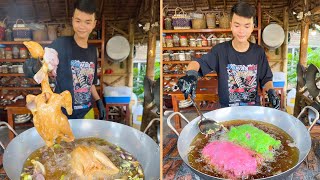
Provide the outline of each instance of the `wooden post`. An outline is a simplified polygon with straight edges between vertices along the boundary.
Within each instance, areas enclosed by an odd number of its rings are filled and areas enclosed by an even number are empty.
[[[147,63],[146,76],[150,78],[152,80],[154,80],[154,69],[156,50],[156,32],[153,30],[157,28],[155,27],[150,27],[150,29],[148,33],[148,38],[147,57]],[[151,1],[150,14],[150,23],[151,25],[155,23],[155,7],[159,7],[158,6],[154,6],[155,2],[153,1]]]
[[[299,60],[299,64],[300,62],[301,66],[306,67],[307,65],[307,58],[308,40],[309,30],[310,22],[310,18],[308,15],[301,20],[301,32],[300,45]],[[295,101],[294,112],[294,116],[298,116],[301,110],[301,102],[300,102],[302,98],[300,92],[301,94],[300,90],[304,87],[300,87],[299,84],[299,77],[296,88],[297,86],[297,91]]]
[[[133,19],[130,19],[129,24],[129,39],[130,49],[130,53],[128,57],[127,66],[127,74],[128,72],[127,81],[127,86],[132,88],[133,86],[133,59],[134,43],[134,38],[135,24]]]
[[[283,13],[283,25],[285,36],[284,42],[282,46],[282,67],[281,69],[285,74],[287,78],[287,69],[288,57],[287,59],[288,53],[288,38],[289,20],[289,14],[288,7],[285,7]],[[286,99],[286,93],[285,93],[287,88],[285,85],[284,88],[283,92],[284,92],[281,96],[284,98],[282,99]],[[286,102],[284,102],[283,107],[286,108]],[[284,81],[286,81],[285,84],[287,84],[287,80]]]

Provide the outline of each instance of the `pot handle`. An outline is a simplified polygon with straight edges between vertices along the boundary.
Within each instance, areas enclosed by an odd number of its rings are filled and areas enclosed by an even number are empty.
[[[173,112],[172,115],[171,113],[167,119],[167,123],[170,129],[172,129],[179,137],[179,134],[177,130],[175,128],[171,123],[171,119],[176,115],[178,115],[188,123],[189,123],[189,119],[188,121],[187,118],[179,112]]]
[[[316,123],[319,118],[319,113],[314,107],[310,106],[305,106],[297,117],[299,119],[302,114],[308,109],[312,110],[316,115],[315,119],[314,120],[310,126],[308,130],[310,132],[313,127]]]
[[[0,126],[5,125],[9,128],[8,129],[12,131],[15,135],[16,137],[18,135],[14,129],[6,122],[1,121],[0,124]],[[0,145],[5,151],[5,148],[2,142],[0,140]]]
[[[155,121],[159,121],[160,123],[160,118],[155,118],[151,120],[143,132],[146,133],[151,126]]]

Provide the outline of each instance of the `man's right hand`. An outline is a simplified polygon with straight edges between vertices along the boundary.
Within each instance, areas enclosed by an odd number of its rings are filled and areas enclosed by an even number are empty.
[[[25,77],[32,78],[33,78],[35,74],[39,71],[42,66],[42,62],[41,64],[40,60],[36,59],[28,59],[24,62],[23,67],[23,71],[25,75]]]
[[[186,76],[179,78],[177,85],[179,88],[181,92],[183,92],[185,99],[187,99],[190,93],[192,99],[196,97],[196,92],[198,76],[198,72],[194,70],[189,70],[188,72],[187,70]]]

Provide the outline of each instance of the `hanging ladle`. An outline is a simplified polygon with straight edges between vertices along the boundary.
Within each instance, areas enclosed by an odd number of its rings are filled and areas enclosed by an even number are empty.
[[[192,97],[190,98],[197,111],[200,116],[200,121],[199,119],[198,125],[200,132],[205,135],[215,134],[217,132],[221,130],[226,130],[226,128],[221,124],[220,124],[217,122],[215,120],[204,117],[203,113],[200,110],[198,106],[195,102],[193,98]]]

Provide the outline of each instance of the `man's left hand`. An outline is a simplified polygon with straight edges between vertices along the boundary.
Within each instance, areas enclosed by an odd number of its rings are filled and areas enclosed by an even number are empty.
[[[104,105],[101,99],[100,99],[96,101],[96,104],[99,111],[99,119],[102,120],[106,120],[106,110]]]
[[[270,104],[271,102],[272,107],[276,109],[280,109],[280,100],[274,89],[270,89],[266,92],[268,93],[268,97]]]

